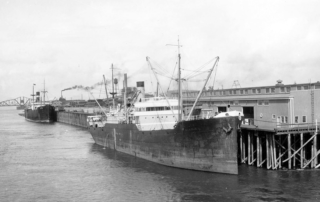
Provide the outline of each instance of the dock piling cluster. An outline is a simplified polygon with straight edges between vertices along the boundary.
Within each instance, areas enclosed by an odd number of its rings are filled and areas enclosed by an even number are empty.
[[[319,160],[319,156],[320,152],[319,147],[319,138],[316,137],[319,135],[319,127],[317,123],[312,124],[308,124],[298,127],[293,124],[270,131],[248,128],[242,128],[242,130],[239,134],[239,162],[243,164],[275,170],[280,169],[316,169],[320,167]]]

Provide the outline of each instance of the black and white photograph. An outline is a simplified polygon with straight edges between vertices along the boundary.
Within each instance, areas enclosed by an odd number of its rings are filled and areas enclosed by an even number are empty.
[[[0,0],[0,202],[129,202],[252,202],[320,202],[320,100],[320,1],[308,0],[148,0]]]

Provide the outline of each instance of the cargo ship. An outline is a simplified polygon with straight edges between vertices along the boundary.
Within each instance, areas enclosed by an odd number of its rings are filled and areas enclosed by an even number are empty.
[[[26,120],[35,122],[46,123],[51,123],[56,121],[57,120],[56,116],[57,117],[55,109],[56,108],[49,104],[41,104],[33,103],[32,105],[25,109],[24,114]]]
[[[213,117],[205,116],[193,115],[193,110],[202,93],[203,87],[199,94],[188,115],[184,116],[182,97],[180,73],[180,53],[179,55],[179,95],[178,99],[163,97],[144,98],[144,82],[137,82],[137,96],[131,99],[132,103],[126,104],[126,91],[124,94],[124,109],[119,108],[114,112],[105,114],[105,116],[91,116],[87,118],[88,124],[88,129],[92,136],[96,144],[106,147],[137,157],[160,164],[173,167],[202,171],[232,174],[238,174],[237,151],[238,153],[237,135],[241,122],[243,116],[242,112],[226,112]],[[218,57],[204,85],[205,86],[211,73],[219,58]],[[126,74],[124,82],[126,90]]]
[[[41,101],[40,92],[36,92],[36,94],[34,94],[34,88],[35,84],[33,84],[33,92],[31,96],[32,96],[32,103],[26,107],[24,111],[24,115],[26,120],[29,121],[43,123],[51,123],[57,121],[57,113],[54,106],[52,106],[50,102],[46,102],[45,99],[45,93],[47,92],[45,89],[45,82],[44,85],[43,94],[43,98]],[[34,102],[34,97],[36,97],[36,99]]]

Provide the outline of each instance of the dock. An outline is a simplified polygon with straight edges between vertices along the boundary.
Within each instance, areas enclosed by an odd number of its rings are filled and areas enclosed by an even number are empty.
[[[264,168],[272,170],[287,169],[289,170],[294,169],[316,169],[320,167],[319,160],[319,138],[317,138],[319,131],[319,123],[315,122],[316,123],[292,124],[287,124],[271,128],[272,127],[261,128],[254,125],[242,125],[238,140],[239,152],[239,163],[257,167],[258,168]]]

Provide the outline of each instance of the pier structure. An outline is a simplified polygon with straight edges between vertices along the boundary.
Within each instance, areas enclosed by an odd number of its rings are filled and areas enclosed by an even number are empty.
[[[86,128],[88,127],[87,118],[88,116],[92,116],[94,115],[93,113],[79,112],[57,111],[57,121],[59,122],[68,124],[81,127]]]
[[[239,156],[239,163],[244,163],[251,166],[262,167],[269,169],[294,169],[319,168],[319,140],[318,136],[319,130],[320,112],[320,82],[285,84],[280,79],[273,85],[249,87],[242,87],[239,85],[234,85],[228,89],[214,89],[210,87],[202,93],[201,99],[198,101],[197,111],[201,117],[211,117],[220,112],[237,111],[241,111],[244,116],[238,140]],[[188,114],[191,103],[193,103],[200,91],[186,91],[183,92],[185,109],[185,113]],[[173,97],[177,97],[177,92],[173,91],[169,96]]]
[[[241,125],[241,132],[239,132],[238,143],[239,152],[238,153],[238,162],[242,164],[246,164],[250,166],[254,166],[260,168],[264,168],[272,170],[285,169],[316,169],[320,167],[319,161],[320,159],[320,152],[319,148],[320,144],[318,136],[319,134],[319,122],[314,123],[298,124],[288,124],[285,126],[282,125],[272,129],[270,128],[260,128],[255,125]]]

